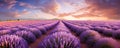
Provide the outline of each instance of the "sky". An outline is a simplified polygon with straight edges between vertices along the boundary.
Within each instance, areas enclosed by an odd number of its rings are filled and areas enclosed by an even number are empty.
[[[120,0],[0,0],[0,20],[7,20],[22,19],[27,19],[25,20],[34,19],[57,19],[72,20],[120,20]]]

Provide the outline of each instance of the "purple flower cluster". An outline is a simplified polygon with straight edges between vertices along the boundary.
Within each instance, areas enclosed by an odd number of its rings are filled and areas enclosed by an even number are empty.
[[[11,28],[10,30],[13,32],[15,32],[19,31],[19,28]]]
[[[29,28],[29,31],[33,33],[36,37],[37,38],[41,36],[42,34],[42,33],[39,29],[35,28]]]
[[[101,21],[60,21],[62,20],[58,21],[53,21],[54,20],[50,21],[30,21],[29,23],[29,21],[18,23],[20,22],[17,22],[13,23],[17,25],[9,24],[1,26],[0,27],[0,48],[30,48],[27,46],[32,44],[30,43],[33,43],[36,39],[37,38],[41,37],[42,34],[47,35],[47,37],[45,37],[42,41],[41,40],[39,45],[38,48],[82,48],[81,43],[86,44],[87,47],[90,48],[120,48],[118,43],[116,42],[119,42],[120,38],[120,22],[113,22],[109,21],[111,22]],[[113,38],[108,38],[108,37],[112,37]],[[50,32],[50,34],[48,33],[46,32]]]
[[[8,29],[4,30],[0,30],[0,36],[8,34],[11,34],[12,33],[11,30],[6,30]]]
[[[43,33],[41,34],[45,34],[47,30],[46,29],[44,26],[39,26],[35,27],[38,29]]]
[[[102,38],[100,39],[95,43],[94,48],[119,48],[119,45],[117,41],[111,38]]]
[[[114,33],[113,31],[112,37],[113,35],[113,38],[118,39],[120,40],[120,29],[118,31],[117,29]]]
[[[0,37],[0,48],[28,48],[28,44],[27,43],[23,38],[13,35],[4,35]]]
[[[59,22],[54,22],[56,23],[53,23],[45,25],[43,26],[47,29],[45,30],[49,30],[53,28],[58,25]]]
[[[23,21],[19,22],[7,22],[9,23],[5,22],[5,23],[7,23],[2,26],[0,26],[0,48],[29,48],[28,45],[29,44],[33,43],[36,39],[37,38],[41,36],[43,34],[44,34],[49,30],[55,27],[55,25],[56,27],[59,22],[57,21]]]
[[[108,29],[104,29],[103,32],[104,35],[110,37],[112,37],[112,35],[115,31],[116,30]]]
[[[70,33],[70,31],[61,21],[51,32],[51,34],[57,32],[65,32]]]
[[[94,39],[94,37],[95,37],[100,38],[101,36],[99,33],[93,30],[87,30],[83,32],[80,36],[80,40],[82,43],[86,43],[89,39]],[[97,38],[95,38],[95,39],[96,39]]]
[[[79,39],[78,39],[70,33],[62,32],[55,32],[57,33],[52,33],[54,34],[50,35],[47,37],[41,42],[40,43],[38,48],[80,48],[80,44]]]
[[[87,27],[81,27],[73,24],[67,23],[64,24],[70,29],[75,32],[78,37],[82,32],[83,32],[87,30],[89,30],[89,28]]]
[[[16,35],[23,38],[29,43],[31,43],[35,41],[36,40],[36,36],[35,38],[34,34],[30,33],[32,32],[26,31],[22,30],[24,31],[18,31],[14,34]]]

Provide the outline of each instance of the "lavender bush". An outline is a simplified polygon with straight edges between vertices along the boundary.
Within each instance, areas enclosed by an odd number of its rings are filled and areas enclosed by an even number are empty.
[[[41,34],[45,34],[47,30],[46,31],[45,27],[41,26],[35,27],[38,29],[43,33]]]
[[[71,32],[67,29],[63,28],[56,28],[52,30],[51,33],[52,34],[56,32],[65,32],[69,33]]]
[[[80,44],[79,39],[76,38],[76,37],[69,33],[63,32],[59,32],[55,33],[51,35],[50,35],[46,38],[40,43],[38,48],[80,48]]]
[[[80,36],[80,40],[82,43],[86,43],[87,40],[91,37],[92,37],[96,36],[101,37],[98,32],[97,32],[93,30],[87,30],[83,32]]]
[[[11,28],[10,30],[13,32],[15,32],[19,31],[19,28]]]
[[[27,43],[23,38],[13,35],[4,35],[0,37],[0,48],[28,48],[28,44]]]
[[[119,48],[119,43],[118,45],[117,41],[111,38],[102,38],[100,39],[95,43],[94,48]]]
[[[70,31],[61,21],[51,32],[51,33],[60,32],[66,32],[70,33]]]
[[[42,34],[42,33],[39,29],[35,28],[29,28],[29,31],[33,33],[36,37],[37,38],[41,36]]]
[[[104,29],[103,32],[104,35],[110,37],[112,37],[112,35],[115,31],[116,30],[108,29]]]
[[[103,33],[104,28],[100,27],[95,27],[91,29],[97,31],[100,33]]]
[[[87,30],[89,30],[89,28],[87,27],[81,27],[73,24],[67,23],[64,24],[70,29],[75,32],[78,37],[82,32],[83,32]]]
[[[2,35],[11,34],[12,33],[11,30],[6,30],[8,29],[4,30],[0,30],[0,37]]]
[[[23,38],[29,43],[31,43],[35,41],[36,40],[36,36],[35,38],[34,34],[30,33],[32,32],[26,31],[18,31],[14,34]]]
[[[114,33],[113,31],[112,37],[113,35],[113,38],[118,39],[120,39],[120,29],[118,31],[117,29]]]
[[[94,35],[96,36],[89,37],[87,41],[86,42],[86,43],[89,48],[93,48],[93,47],[98,40],[102,38],[100,35]]]

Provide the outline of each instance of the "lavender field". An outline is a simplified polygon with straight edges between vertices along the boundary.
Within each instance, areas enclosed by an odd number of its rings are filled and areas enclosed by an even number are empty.
[[[36,21],[18,21],[10,22],[12,21],[6,22],[0,22],[0,48],[120,48],[119,43],[120,45],[120,22],[118,21],[78,21],[62,20],[43,20],[39,21],[40,20]]]
[[[0,48],[120,48],[120,0],[0,0]]]

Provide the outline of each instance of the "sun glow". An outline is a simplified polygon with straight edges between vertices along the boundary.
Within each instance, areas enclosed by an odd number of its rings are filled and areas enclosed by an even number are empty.
[[[83,17],[79,18],[79,20],[108,20],[108,18],[104,17]]]
[[[84,17],[76,18],[72,16],[67,16],[61,19],[72,20],[110,20],[106,17]]]

